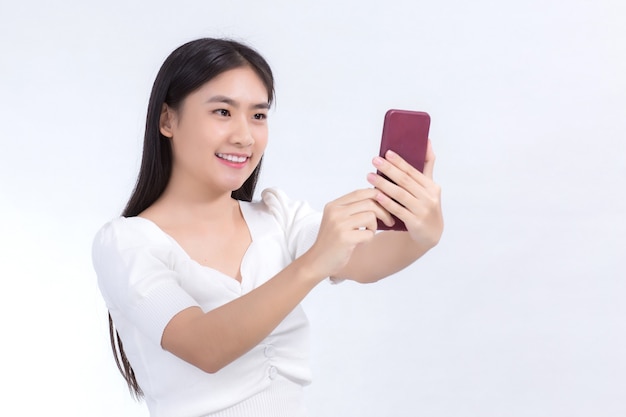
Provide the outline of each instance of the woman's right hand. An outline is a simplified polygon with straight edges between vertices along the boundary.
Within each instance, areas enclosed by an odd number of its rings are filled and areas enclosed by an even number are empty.
[[[332,277],[347,264],[353,251],[358,245],[369,241],[374,237],[377,227],[377,217],[390,227],[395,222],[390,214],[376,202],[376,196],[381,193],[379,190],[372,188],[353,191],[329,203],[325,206],[317,240],[308,252],[304,255],[309,263],[309,267],[317,277]]]

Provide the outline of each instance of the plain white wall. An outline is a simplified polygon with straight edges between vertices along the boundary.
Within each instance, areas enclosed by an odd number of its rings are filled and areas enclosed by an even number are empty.
[[[32,416],[57,411],[69,416],[147,416],[145,406],[132,402],[110,356],[105,309],[98,292],[90,258],[91,239],[100,226],[121,211],[134,182],[139,162],[145,110],[152,81],[167,53],[184,42],[202,36],[232,36],[260,49],[273,67],[277,81],[277,105],[271,116],[271,135],[261,186],[276,185],[322,209],[324,203],[365,183],[371,157],[377,153],[384,110],[393,107],[430,111],[432,118],[431,135],[437,155],[436,180],[442,185],[446,228],[441,244],[412,267],[376,285],[319,285],[304,303],[313,325],[313,383],[307,390],[312,416],[418,416],[443,417],[626,416],[626,270],[622,260],[626,247],[626,5],[622,0],[581,1],[355,1],[276,2],[228,1],[47,2],[2,0],[0,7],[0,111],[2,148],[0,154],[0,314],[2,337],[1,378],[5,386],[0,414]]]

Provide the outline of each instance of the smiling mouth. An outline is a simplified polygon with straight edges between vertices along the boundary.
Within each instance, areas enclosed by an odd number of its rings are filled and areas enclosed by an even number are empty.
[[[217,153],[216,156],[221,159],[231,162],[237,163],[241,163],[246,162],[249,158],[250,157],[244,156],[233,155],[229,154]]]

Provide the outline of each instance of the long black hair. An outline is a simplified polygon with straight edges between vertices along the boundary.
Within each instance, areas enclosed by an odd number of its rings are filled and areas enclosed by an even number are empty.
[[[187,96],[218,75],[232,69],[248,66],[255,71],[268,90],[268,103],[272,103],[274,96],[274,82],[271,70],[265,59],[253,49],[239,42],[225,39],[202,38],[187,43],[179,47],[168,56],[161,67],[153,85],[148,106],[144,139],[142,160],[136,184],[122,215],[128,217],[136,216],[154,203],[161,195],[165,189],[171,176],[172,162],[172,151],[170,141],[161,134],[159,126],[161,112],[164,104],[177,111]],[[117,366],[126,381],[133,396],[140,399],[144,394],[136,380],[134,372],[124,352],[122,341],[109,314],[109,325],[111,346]],[[238,200],[251,201],[253,196],[261,167],[260,163],[240,188],[232,192],[232,197]]]

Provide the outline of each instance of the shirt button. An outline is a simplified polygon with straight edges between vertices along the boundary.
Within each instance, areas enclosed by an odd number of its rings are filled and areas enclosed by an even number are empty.
[[[271,358],[275,356],[276,355],[276,351],[274,347],[270,345],[268,347],[267,345],[264,351],[265,355],[267,358]]]
[[[269,378],[273,380],[274,379],[276,378],[278,371],[276,367],[273,366],[268,369],[268,374]]]

